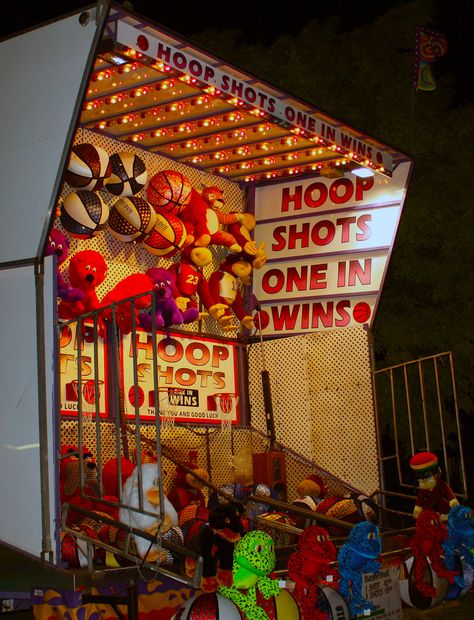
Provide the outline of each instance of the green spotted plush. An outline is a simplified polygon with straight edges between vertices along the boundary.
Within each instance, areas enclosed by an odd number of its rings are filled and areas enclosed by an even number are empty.
[[[267,613],[257,603],[257,587],[265,599],[276,596],[280,593],[278,581],[268,576],[274,568],[276,560],[273,542],[270,536],[264,532],[258,530],[254,530],[244,535],[235,545],[233,557],[233,581],[231,587],[220,587],[219,592],[236,603],[236,604],[249,620],[269,620]]]

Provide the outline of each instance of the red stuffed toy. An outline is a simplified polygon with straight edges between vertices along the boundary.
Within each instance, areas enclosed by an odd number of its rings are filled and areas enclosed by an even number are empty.
[[[209,279],[209,288],[214,304],[218,303],[225,304],[227,307],[223,314],[217,319],[223,330],[239,329],[232,322],[235,315],[239,320],[241,325],[249,329],[253,329],[254,325],[253,320],[244,307],[243,298],[240,290],[242,285],[249,285],[251,281],[252,266],[238,255],[228,255],[224,261],[222,262],[218,271],[212,273]]]
[[[139,313],[151,307],[151,295],[144,295],[154,289],[154,281],[146,274],[137,273],[126,277],[122,280],[108,293],[102,298],[101,306],[108,306],[112,304],[117,304],[115,314],[117,325],[120,331],[125,334],[131,333],[133,325],[132,314],[132,302],[123,300],[133,297],[133,314],[135,318],[135,327],[139,327]],[[105,321],[111,322],[113,318],[113,312],[112,308],[105,308],[101,315]]]
[[[79,289],[84,293],[84,297],[79,301],[75,302],[61,301],[58,311],[59,318],[66,320],[72,319],[82,314],[97,310],[101,305],[96,292],[97,287],[104,282],[107,272],[107,265],[103,256],[99,252],[92,250],[85,250],[77,253],[70,259],[68,271],[70,284]]]
[[[48,236],[48,241],[45,252],[46,257],[54,255],[57,257],[56,271],[57,279],[57,289],[58,297],[67,302],[76,302],[82,300],[84,296],[84,292],[78,288],[73,288],[68,284],[59,268],[68,258],[69,248],[69,242],[66,236],[60,230],[52,228]]]
[[[228,230],[224,230],[223,226],[228,226],[232,224],[238,224],[245,221],[245,214],[238,212],[225,212],[221,210],[224,204],[223,191],[217,187],[213,186],[203,188],[202,195],[202,200],[207,204],[206,215],[207,226],[210,236],[209,244],[225,246],[233,253],[237,253],[242,252],[243,248],[232,233]]]
[[[446,578],[449,584],[454,583],[454,578],[459,572],[448,570],[441,559],[444,554],[442,546],[442,543],[446,541],[448,533],[447,528],[441,521],[438,513],[432,510],[425,509],[419,515],[416,522],[416,531],[409,543],[414,559],[413,567],[414,581],[415,586],[426,598],[433,598],[437,596],[437,589],[431,585],[426,580],[426,570],[430,564],[432,568],[440,578]]]
[[[197,457],[198,455],[196,451],[190,451],[189,456],[189,461],[183,464],[187,467],[177,466],[176,473],[172,486],[167,494],[168,498],[178,513],[191,504],[197,504],[204,508],[206,504],[206,498],[202,491],[202,482],[188,472],[186,468],[193,470],[203,480],[208,481],[209,477],[207,471],[197,466]]]
[[[187,233],[186,244],[193,244],[197,246],[203,247],[209,244],[211,237],[207,223],[207,212],[208,206],[198,191],[192,187],[190,199],[187,205],[180,211],[179,216],[185,227]]]
[[[199,311],[196,295],[199,295],[199,299],[211,316],[217,320],[224,312],[226,306],[222,304],[215,304],[211,296],[208,283],[201,269],[212,262],[212,254],[209,248],[190,245],[182,250],[180,261],[170,266],[169,271],[174,275],[175,281],[174,297],[183,317],[183,323],[190,323],[208,315]]]
[[[80,479],[80,459],[82,459],[83,465],[83,475],[84,481],[83,494],[89,496],[96,497],[97,493],[97,467],[91,451],[85,445],[80,452],[77,446],[71,445],[62,445],[60,451],[60,502],[62,506],[65,502],[73,506],[75,505],[93,511],[93,505],[91,500],[81,496]],[[66,522],[68,526],[81,521],[86,517],[82,513],[76,512],[69,508]]]
[[[329,615],[318,610],[319,585],[329,585],[337,588],[339,573],[333,568],[328,565],[337,560],[337,551],[334,545],[329,539],[328,533],[324,528],[317,526],[308,526],[302,533],[299,538],[297,550],[290,557],[288,563],[288,576],[295,584],[293,594],[302,613],[303,620],[325,620]]]

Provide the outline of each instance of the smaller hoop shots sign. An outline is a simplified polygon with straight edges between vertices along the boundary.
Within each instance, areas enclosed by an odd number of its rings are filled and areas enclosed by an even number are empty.
[[[59,342],[60,396],[60,414],[64,416],[77,416],[80,409],[84,418],[95,418],[97,411],[100,417],[107,417],[107,382],[106,345],[102,339],[98,338],[95,346],[93,336],[89,338],[86,334],[79,340],[77,330],[78,323],[70,323],[61,327]],[[79,359],[79,345],[80,347],[81,375],[79,379],[78,369]],[[90,328],[91,334],[94,326],[83,323],[83,327]],[[97,352],[93,349],[97,345]],[[95,361],[97,357],[97,368]]]
[[[134,344],[132,334],[122,335],[121,350],[124,402],[124,416],[129,419],[135,419],[137,410],[140,421],[154,421],[157,409],[162,420],[171,418],[178,422],[194,422],[202,424],[225,423],[237,424],[239,420],[238,391],[236,344],[206,337],[187,336],[172,333],[169,338],[162,334],[157,334],[156,349],[158,384],[158,395],[155,391],[153,361],[153,340],[152,335],[138,328]],[[136,383],[134,377],[134,358],[136,358]]]

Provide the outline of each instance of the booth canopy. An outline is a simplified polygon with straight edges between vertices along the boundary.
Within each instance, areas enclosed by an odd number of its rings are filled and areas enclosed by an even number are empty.
[[[297,175],[315,175],[336,176],[356,168],[370,169],[390,176],[399,163],[409,158],[387,145],[248,74],[139,16],[125,12],[122,8],[113,7],[110,12],[80,116],[81,126],[105,135],[242,184],[267,182]]]

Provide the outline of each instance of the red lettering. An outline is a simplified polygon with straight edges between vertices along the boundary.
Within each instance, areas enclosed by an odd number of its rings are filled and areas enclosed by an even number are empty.
[[[342,226],[341,239],[341,243],[346,243],[350,241],[350,230],[351,224],[356,223],[356,216],[340,218],[336,219],[336,225]]]
[[[178,341],[174,339],[168,340],[163,340],[159,342],[158,347],[158,353],[161,359],[166,362],[175,362],[179,360],[183,357],[183,346]],[[174,353],[168,353],[168,348],[174,348]]]
[[[306,205],[311,208],[315,208],[320,206],[326,201],[328,194],[328,190],[325,184],[319,182],[315,182],[307,187],[304,193],[304,200]],[[317,196],[315,198],[314,193],[317,192]]]
[[[253,103],[256,101],[257,95],[256,90],[250,87],[247,87],[245,90],[244,97],[247,102]]]
[[[323,307],[321,303],[317,303],[313,304],[312,321],[312,329],[319,327],[319,320],[321,320],[322,325],[325,327],[332,327],[333,323],[333,302],[329,302],[328,301],[326,311]]]
[[[295,328],[296,322],[299,312],[300,305],[296,303],[291,310],[289,306],[271,307],[272,313],[273,324],[276,330],[289,330],[293,331]]]
[[[371,228],[367,224],[367,222],[371,222],[372,218],[371,214],[367,214],[360,216],[357,220],[357,226],[362,232],[356,234],[356,241],[363,241],[369,239],[371,235]]]
[[[204,77],[204,81],[207,82],[211,81],[215,76],[215,70],[211,67],[207,65],[205,67]]]
[[[189,64],[189,70],[190,74],[197,78],[198,77],[202,74],[203,68],[201,64],[201,63],[196,60],[192,60]]]
[[[270,269],[265,272],[262,279],[262,289],[268,294],[274,294],[282,290],[284,283],[284,275],[282,271],[278,269]],[[275,284],[271,283],[272,278],[275,282]]]
[[[302,187],[303,186],[299,185],[294,187],[294,193],[290,195],[290,188],[288,187],[283,188],[282,193],[281,212],[288,212],[290,203],[294,203],[293,210],[300,210],[302,207]]]
[[[224,74],[222,77],[221,85],[220,86],[220,90],[227,91],[229,90],[230,86],[230,78],[229,76]]]
[[[348,285],[353,287],[356,283],[357,278],[361,284],[366,285],[371,283],[371,273],[372,259],[368,258],[364,260],[364,265],[363,268],[359,260],[353,260],[349,261]]]
[[[314,244],[319,246],[323,246],[331,243],[335,236],[335,225],[331,221],[327,220],[323,220],[323,221],[316,223],[311,232],[311,238]],[[326,234],[321,234],[326,228]]]
[[[284,114],[286,118],[289,122],[293,122],[296,114],[294,109],[290,106],[286,106],[284,112]]]
[[[229,356],[229,352],[228,348],[220,346],[214,346],[212,356],[212,367],[219,367],[221,361],[227,360]]]
[[[231,90],[231,94],[240,98],[242,97],[243,86],[243,82],[239,82],[234,79],[232,82]]]
[[[194,342],[189,345],[186,349],[186,358],[192,365],[201,366],[207,364],[210,358],[210,354],[209,350],[207,346],[201,343]],[[196,351],[200,352],[200,356],[196,357],[195,353]]]
[[[277,243],[272,244],[272,250],[276,252],[283,250],[286,246],[286,237],[285,239],[286,227],[284,226],[279,226],[273,230],[273,236]]]
[[[374,185],[374,177],[366,177],[368,178],[356,177],[356,190],[355,197],[356,201],[361,201],[364,197],[364,192],[369,191]]]
[[[308,247],[309,243],[309,234],[310,224],[307,222],[302,225],[300,232],[297,228],[297,225],[289,225],[288,249],[295,249],[297,240],[302,242],[298,246],[302,248]]]
[[[288,268],[287,273],[287,277],[286,292],[292,292],[295,285],[297,290],[302,291],[306,290],[306,285],[308,269],[307,266],[303,266],[299,274],[296,267],[292,267]]]
[[[333,203],[337,204],[341,204],[349,201],[352,196],[353,192],[353,185],[351,180],[346,178],[338,179],[331,184],[330,191],[330,199]],[[341,187],[343,190],[343,194],[340,196],[338,192]]]
[[[275,112],[275,110],[276,102],[274,98],[269,98],[268,103],[267,109],[269,113],[271,113]]]
[[[309,288],[312,290],[322,289],[327,288],[326,273],[328,266],[326,262],[325,264],[311,265],[310,278],[310,284]]]
[[[350,302],[345,300],[346,301],[339,301],[336,306],[336,311],[339,315],[340,318],[336,318],[335,323],[336,327],[343,327],[347,325],[350,321],[350,316],[346,309],[350,307]]]
[[[157,59],[158,59],[163,61],[168,64],[170,63],[171,55],[171,48],[168,46],[165,47],[162,43],[158,43]]]
[[[176,68],[180,69],[182,70],[186,68],[187,62],[186,58],[182,53],[178,52],[176,52],[173,56],[173,62]]]

